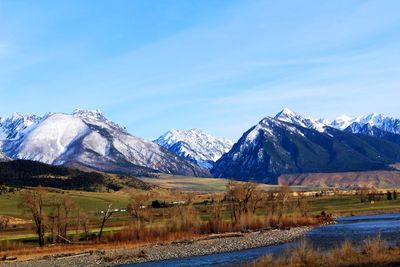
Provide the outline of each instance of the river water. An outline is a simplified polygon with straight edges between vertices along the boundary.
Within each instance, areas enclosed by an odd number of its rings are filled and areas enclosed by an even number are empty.
[[[390,244],[400,244],[400,214],[382,214],[380,215],[372,215],[344,217],[337,220],[338,224],[324,226],[318,227],[309,232],[305,237],[313,246],[322,250],[332,248],[340,244],[347,239],[355,244],[360,244],[369,238],[379,235]],[[224,266],[222,267],[238,266],[256,259],[266,254],[272,254],[277,255],[294,246],[300,241],[296,239],[294,242],[233,252],[223,253],[210,255],[190,257],[186,258],[169,260],[156,262],[150,262],[141,264],[125,265],[125,267],[154,267],[158,266],[175,267],[212,266]]]

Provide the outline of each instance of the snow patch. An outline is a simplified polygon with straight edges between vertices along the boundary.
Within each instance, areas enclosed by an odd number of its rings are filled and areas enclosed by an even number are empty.
[[[109,152],[110,146],[107,139],[102,136],[97,132],[93,131],[84,138],[83,142],[84,146],[94,151],[100,155],[104,157],[108,156]]]

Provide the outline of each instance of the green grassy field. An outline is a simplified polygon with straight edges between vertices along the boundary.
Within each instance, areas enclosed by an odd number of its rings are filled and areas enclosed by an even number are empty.
[[[311,205],[311,210],[313,213],[324,211],[331,213],[337,213],[378,212],[383,212],[389,210],[393,210],[400,209],[400,199],[389,201],[386,200],[384,195],[383,199],[372,204],[368,202],[362,204],[357,196],[326,196],[316,198],[313,197],[309,198]],[[105,193],[93,192],[71,191],[61,191],[66,194],[70,195],[73,200],[79,204],[81,209],[88,213],[96,213],[107,209],[110,202],[113,209],[125,209],[128,203],[128,194],[121,192]],[[20,191],[12,193],[0,194],[0,215],[6,215],[21,218],[26,218],[30,214],[25,214],[19,206]],[[173,196],[167,196],[166,198],[160,197],[160,200],[172,200]],[[224,181],[220,181],[220,185],[215,185],[215,188],[225,186]]]
[[[14,234],[16,233],[11,234],[3,233],[4,234],[0,234],[0,242],[5,241],[9,241],[30,242],[34,242],[36,245],[37,239],[37,235],[33,233],[28,233]],[[115,226],[111,227],[105,227],[103,230],[104,233],[111,232],[115,232],[120,230],[124,227],[122,226]],[[92,228],[90,233],[97,233],[101,230],[98,228]],[[74,234],[75,232],[73,229],[72,231],[68,231],[68,234]]]
[[[78,203],[83,211],[88,212],[97,212],[102,210],[106,210],[110,202],[113,208],[126,208],[128,201],[128,196],[125,194],[117,192],[115,193],[101,193],[93,192],[71,191],[61,191],[66,194],[70,195],[73,200]],[[0,196],[0,206],[1,204],[0,213],[1,215],[5,215],[19,217],[25,217],[29,215],[23,213],[23,210],[19,206],[20,191],[16,191],[18,192],[2,194]]]
[[[310,200],[311,204],[311,212],[318,213],[322,211],[334,214],[346,214],[369,213],[380,213],[390,211],[400,211],[400,199],[394,200],[389,201],[383,198],[381,201],[376,201],[373,203],[367,202],[361,203],[360,199],[356,196],[327,196],[325,197],[313,198]]]
[[[381,201],[361,203],[360,199],[356,196],[335,196],[309,197],[310,207],[310,212],[317,215],[323,211],[339,216],[364,213],[380,213],[392,211],[400,211],[400,199],[387,201],[384,194]],[[106,210],[110,202],[113,209],[125,209],[128,203],[129,195],[125,192],[101,193],[94,192],[66,191],[57,190],[62,193],[70,195],[73,200],[79,204],[81,209],[92,216],[91,223],[92,232],[97,232],[102,215],[98,212]],[[29,214],[23,212],[19,205],[20,190],[13,193],[0,194],[0,214],[23,219],[30,220]],[[6,230],[0,231],[0,240],[14,240],[25,241],[35,237],[31,226],[17,225]],[[115,231],[129,224],[133,220],[127,212],[117,212],[111,218],[107,225],[106,231]],[[227,181],[218,179],[212,179],[217,181],[208,181],[208,187],[213,187],[215,191],[222,191]],[[196,180],[194,185],[190,185],[189,181],[193,182],[193,178],[188,178],[182,183],[184,188],[194,188],[197,190],[206,186],[207,182],[198,184]],[[210,195],[199,192],[195,200],[197,202],[195,206],[201,211],[206,209],[202,201]],[[176,193],[171,190],[168,194],[164,193],[156,197],[160,200],[171,201]],[[163,213],[162,209],[152,209],[153,218],[163,218],[159,213]],[[206,213],[200,213],[203,220],[209,215]],[[260,208],[258,214],[266,213],[264,209]],[[163,182],[169,183],[168,177]]]

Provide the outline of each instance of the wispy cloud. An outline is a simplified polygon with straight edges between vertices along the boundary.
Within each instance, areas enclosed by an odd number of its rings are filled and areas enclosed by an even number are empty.
[[[227,1],[214,8],[214,1],[203,1],[194,11],[172,3],[155,11],[146,6],[127,3],[123,11],[111,5],[116,14],[108,14],[106,8],[86,14],[77,2],[59,7],[53,3],[53,13],[38,5],[31,10],[29,4],[16,4],[15,19],[8,15],[9,27],[0,19],[0,32],[9,43],[15,44],[19,50],[0,62],[0,91],[9,100],[0,106],[0,113],[9,113],[16,109],[21,111],[40,112],[51,110],[68,111],[77,106],[104,109],[112,119],[128,127],[132,132],[145,137],[153,138],[170,127],[185,128],[197,126],[221,136],[236,138],[247,128],[266,115],[273,115],[285,106],[313,116],[333,116],[345,112],[356,115],[369,111],[384,111],[394,116],[400,116],[396,99],[400,98],[398,76],[400,65],[400,38],[397,31],[400,26],[399,2],[346,0],[333,2],[297,1]],[[174,12],[177,23],[164,13],[167,7]],[[158,12],[158,22],[148,20],[146,16],[154,16],[153,12]],[[3,51],[0,44],[0,60]],[[200,18],[193,22],[192,16]]]

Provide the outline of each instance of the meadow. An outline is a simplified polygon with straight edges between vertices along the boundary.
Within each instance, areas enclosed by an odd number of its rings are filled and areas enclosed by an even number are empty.
[[[307,198],[309,213],[313,215],[317,215],[323,212],[337,216],[388,212],[400,210],[400,199],[387,201],[384,194],[380,201],[361,203],[359,197],[350,193],[347,195],[326,195],[315,197],[313,194]],[[92,233],[98,233],[100,222],[103,216],[103,212],[107,210],[109,204],[112,204],[112,209],[125,210],[129,202],[129,193],[125,190],[114,192],[89,192],[69,190],[50,189],[50,194],[58,194],[70,196],[72,200],[79,204],[80,209],[91,216],[90,229]],[[35,240],[36,236],[32,231],[32,219],[30,214],[21,209],[20,204],[20,193],[27,189],[23,189],[17,191],[0,194],[0,201],[1,205],[0,214],[16,219],[22,219],[14,224],[12,220],[7,230],[0,230],[0,241],[8,240],[19,241],[31,241]],[[200,182],[190,177],[180,182],[179,188],[187,188],[193,195],[193,206],[198,212],[200,221],[208,221],[211,215],[210,203],[211,199],[214,195],[222,194],[221,190],[226,188],[226,180],[211,183],[208,181]],[[114,213],[108,222],[104,230],[106,232],[117,232],[135,221],[131,214],[126,211],[120,211]],[[154,188],[157,196],[152,199],[147,201],[146,205],[151,206],[151,201],[155,199],[169,203],[178,200],[179,191],[168,189]],[[170,208],[154,209],[150,207],[147,211],[150,215],[152,224],[157,225],[165,223],[164,218],[170,216]],[[262,216],[266,214],[267,210],[261,205],[257,210],[257,215]],[[209,187],[213,187],[213,191],[192,191],[194,189],[204,188],[203,183]],[[225,220],[229,220],[230,216],[230,212],[226,210],[221,214]],[[168,183],[171,178],[165,177],[162,183]],[[276,187],[260,187],[264,189],[273,189]],[[294,202],[296,197],[292,197]],[[297,190],[297,188],[291,190]]]

